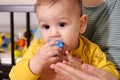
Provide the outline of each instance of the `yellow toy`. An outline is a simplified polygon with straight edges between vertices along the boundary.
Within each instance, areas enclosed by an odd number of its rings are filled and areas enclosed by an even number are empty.
[[[14,49],[16,49],[18,45],[16,41],[14,43]],[[11,43],[9,43],[8,46],[9,49],[11,49]]]
[[[15,50],[14,53],[15,58],[18,58],[22,56],[22,54],[19,50]]]
[[[2,38],[0,34],[0,47],[2,44]]]

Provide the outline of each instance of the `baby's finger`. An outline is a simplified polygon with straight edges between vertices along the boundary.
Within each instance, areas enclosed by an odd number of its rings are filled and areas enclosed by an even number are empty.
[[[52,48],[53,49],[49,49],[46,54],[47,55],[50,57],[53,57],[55,55],[59,56],[60,54],[59,50],[55,50]]]
[[[51,61],[50,65],[51,64],[58,62],[60,59],[60,57],[51,57],[52,58],[49,58],[50,63]]]
[[[45,47],[52,46],[58,41],[54,40],[52,40],[44,45],[47,46]]]
[[[71,62],[77,62],[75,61],[80,62],[82,63],[82,59],[74,57],[68,52],[70,51],[66,51],[66,53],[65,53],[70,63]]]
[[[69,62],[72,62],[73,60],[72,54],[71,56],[69,52],[69,51],[65,51],[67,52],[65,53],[67,57]]]

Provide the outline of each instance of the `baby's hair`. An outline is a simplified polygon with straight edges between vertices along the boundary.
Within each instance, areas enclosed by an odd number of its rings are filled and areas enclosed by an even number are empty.
[[[37,7],[37,6],[50,4],[51,6],[55,4],[57,2],[62,0],[37,0],[36,5],[36,9]],[[79,6],[81,14],[82,16],[82,0],[67,0],[70,1],[74,4],[76,5],[77,4]]]

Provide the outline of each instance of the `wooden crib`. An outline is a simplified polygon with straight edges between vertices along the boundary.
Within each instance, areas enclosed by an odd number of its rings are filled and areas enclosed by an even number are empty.
[[[7,79],[9,79],[9,76],[8,75],[10,70],[13,65],[15,65],[14,50],[14,26],[15,28],[14,24],[14,20],[15,22],[14,17],[14,13],[17,13],[15,12],[20,13],[26,13],[26,22],[27,36],[27,46],[29,46],[30,42],[30,13],[34,13],[35,12],[35,8],[34,5],[0,5],[0,14],[1,12],[5,12],[9,13],[10,17],[10,28],[11,42],[11,48],[12,46],[11,51],[11,64],[10,65],[6,64],[0,64],[0,80]],[[0,28],[2,28],[1,25]]]

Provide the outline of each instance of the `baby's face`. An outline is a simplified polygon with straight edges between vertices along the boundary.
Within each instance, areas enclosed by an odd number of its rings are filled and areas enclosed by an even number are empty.
[[[62,50],[72,50],[77,48],[78,44],[78,39],[80,27],[80,15],[78,15],[77,11],[76,11],[74,6],[69,2],[66,2],[69,0],[63,0],[59,1],[53,5],[52,6],[48,4],[46,5],[42,5],[37,7],[37,14],[40,26],[40,28],[42,35],[43,39],[45,42],[45,43],[49,42],[49,41],[54,39],[57,40],[62,40],[64,44],[64,49]]]

